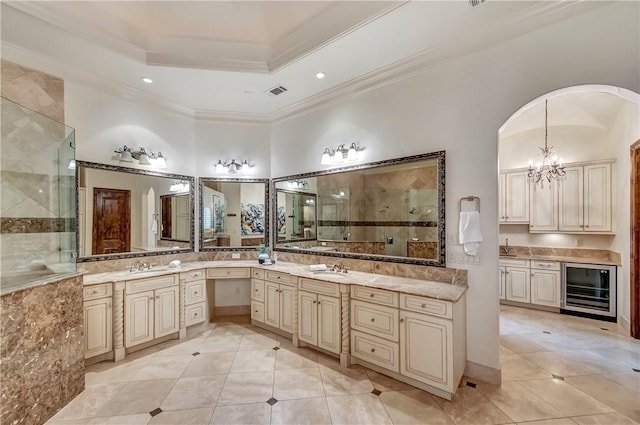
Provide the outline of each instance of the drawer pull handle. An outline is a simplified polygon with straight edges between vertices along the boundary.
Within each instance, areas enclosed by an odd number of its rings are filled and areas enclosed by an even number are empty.
[[[402,317],[399,321],[400,323],[404,323],[405,319],[403,318]]]
[[[194,317],[198,317],[198,313],[194,313]]]
[[[255,292],[258,292],[260,290],[257,288],[256,287]]]
[[[258,313],[258,310],[255,310],[255,313]]]
[[[372,293],[371,292],[370,297],[374,297],[374,294]]]
[[[371,348],[370,352],[371,350],[371,353],[375,353],[375,348]]]
[[[370,318],[371,322],[375,322],[375,318],[371,318],[371,320]]]
[[[422,308],[426,308],[426,304],[422,304],[421,306]]]
[[[198,294],[197,290],[195,293],[194,291],[194,295],[198,295]]]
[[[313,304],[316,304],[317,302],[318,301],[313,301]]]

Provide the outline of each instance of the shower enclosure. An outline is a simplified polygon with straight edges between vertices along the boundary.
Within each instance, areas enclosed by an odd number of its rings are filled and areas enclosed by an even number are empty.
[[[1,103],[0,175],[2,188],[0,198],[0,292],[4,294],[48,280],[76,272],[76,224],[77,216],[75,168],[74,129],[13,102],[3,97]]]

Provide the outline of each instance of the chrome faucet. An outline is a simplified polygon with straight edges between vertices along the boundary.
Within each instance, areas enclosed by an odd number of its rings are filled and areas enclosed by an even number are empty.
[[[508,238],[506,238],[505,246],[503,248],[503,253],[506,255],[508,255],[510,250],[508,240]]]
[[[153,265],[154,264],[149,263],[136,261],[134,265],[130,266],[129,271],[131,272],[140,271],[151,270]]]
[[[334,272],[344,273],[348,273],[348,269],[339,263],[334,265],[329,269]]]

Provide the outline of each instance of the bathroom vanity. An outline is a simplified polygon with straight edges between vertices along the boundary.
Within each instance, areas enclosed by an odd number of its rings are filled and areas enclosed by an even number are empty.
[[[184,338],[188,326],[204,322],[212,312],[215,285],[222,285],[226,279],[248,279],[251,289],[251,324],[290,338],[295,346],[308,346],[339,359],[343,367],[359,364],[449,400],[453,397],[466,365],[466,284],[446,283],[351,271],[347,273],[310,271],[308,266],[280,262],[276,265],[262,266],[253,261],[211,261],[187,263],[176,269],[165,268],[140,272],[111,272],[86,275],[84,280],[85,288],[86,357],[89,363],[108,359],[121,360],[129,353],[171,339]]]

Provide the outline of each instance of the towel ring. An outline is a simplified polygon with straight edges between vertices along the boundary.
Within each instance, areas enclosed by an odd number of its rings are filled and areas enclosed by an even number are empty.
[[[459,211],[462,212],[462,205],[463,201],[474,202],[476,203],[477,207],[477,212],[480,212],[480,198],[476,196],[466,196],[468,197],[464,197],[460,198],[459,205]]]

